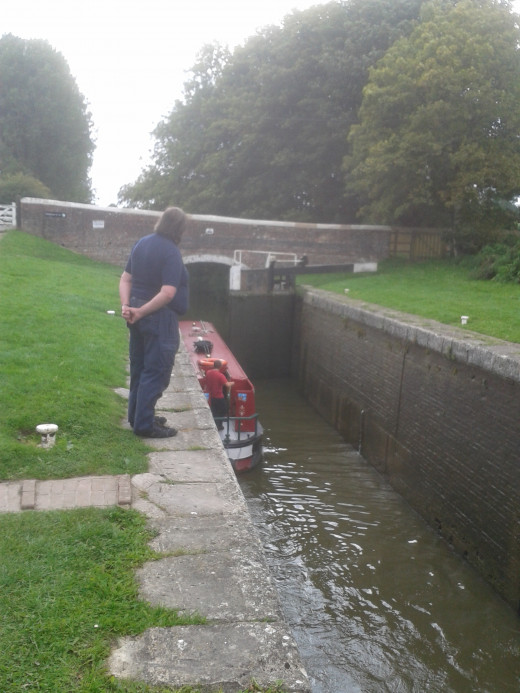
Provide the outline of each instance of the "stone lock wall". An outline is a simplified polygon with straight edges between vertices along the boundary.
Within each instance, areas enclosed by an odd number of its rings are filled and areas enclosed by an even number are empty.
[[[483,338],[469,332],[357,302],[310,289],[298,306],[295,332],[294,365],[306,395],[324,417],[380,471],[394,487],[516,610],[520,605],[520,345]]]

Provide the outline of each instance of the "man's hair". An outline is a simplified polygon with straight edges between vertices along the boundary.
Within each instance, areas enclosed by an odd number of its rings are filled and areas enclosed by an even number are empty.
[[[183,211],[183,210],[177,207],[168,207],[163,213],[155,226],[155,232],[171,240],[178,245],[186,228],[187,216]]]
[[[218,368],[219,370],[222,366],[222,365],[221,361],[217,359],[217,360],[214,361],[214,368],[216,369]]]

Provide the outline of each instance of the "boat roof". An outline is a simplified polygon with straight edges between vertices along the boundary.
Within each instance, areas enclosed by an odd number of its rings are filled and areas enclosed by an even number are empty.
[[[182,339],[194,365],[197,369],[197,360],[206,358],[203,353],[196,353],[194,343],[201,340],[207,340],[213,343],[213,347],[209,357],[213,359],[221,359],[227,361],[227,369],[232,380],[248,380],[248,377],[230,349],[217,331],[213,324],[205,321],[179,321],[179,327]]]

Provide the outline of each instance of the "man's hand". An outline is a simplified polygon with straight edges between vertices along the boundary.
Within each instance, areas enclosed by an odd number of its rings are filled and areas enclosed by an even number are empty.
[[[140,308],[127,306],[123,306],[122,311],[122,317],[126,320],[128,324],[134,324],[143,317],[142,312]]]

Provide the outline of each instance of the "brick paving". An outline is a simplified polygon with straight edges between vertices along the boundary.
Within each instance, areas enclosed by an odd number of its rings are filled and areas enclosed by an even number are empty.
[[[114,476],[93,476],[43,481],[31,479],[21,481],[0,483],[0,513],[25,511],[30,510],[48,510],[69,509],[83,507],[105,507],[116,505],[127,507],[131,505],[131,479],[129,475],[118,475]]]

